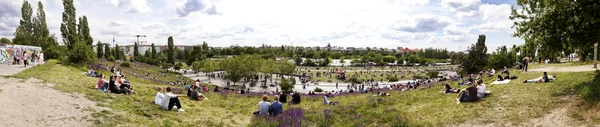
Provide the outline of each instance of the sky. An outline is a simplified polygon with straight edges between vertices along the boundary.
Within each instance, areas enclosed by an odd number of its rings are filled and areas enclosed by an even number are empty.
[[[113,38],[118,45],[132,45],[136,40],[135,35],[146,35],[147,37],[139,39],[147,44],[153,43],[160,45],[167,44],[167,37],[173,36],[175,45],[196,45],[206,41],[210,46],[225,47],[233,45],[250,46],[270,45],[275,46],[287,45],[302,46],[326,46],[329,42],[332,46],[351,47],[379,47],[394,48],[398,47],[419,48],[445,48],[452,51],[465,51],[469,46],[477,41],[478,35],[485,34],[487,38],[486,43],[489,52],[503,45],[511,46],[525,43],[522,39],[513,37],[512,21],[508,19],[511,6],[516,5],[516,0],[74,0],[78,16],[87,16],[94,42],[113,43]],[[0,37],[12,38],[21,17],[20,11],[22,4],[22,0],[0,0]],[[60,26],[63,9],[62,0],[40,0],[44,5],[49,29],[61,42],[60,31]],[[32,4],[35,16],[38,0],[27,0]]]

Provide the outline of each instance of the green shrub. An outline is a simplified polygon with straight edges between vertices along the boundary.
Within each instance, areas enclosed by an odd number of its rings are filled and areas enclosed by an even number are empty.
[[[416,74],[418,75],[413,75],[413,78],[416,79],[424,79],[426,77],[419,75],[421,74]]]
[[[69,63],[79,64],[83,64],[92,63],[96,61],[96,55],[92,48],[92,47],[87,45],[82,42],[77,42],[79,43],[75,43],[74,47],[69,51],[71,51],[69,56],[67,60],[68,60]]]
[[[130,62],[124,62],[120,64],[120,66],[125,67],[131,67]]]
[[[53,46],[42,50],[42,53],[44,53],[44,58],[45,60],[52,59],[57,59],[62,60],[65,55],[65,51],[69,51],[68,50],[65,46]]]
[[[431,70],[427,72],[426,75],[430,77],[428,78],[437,78],[439,73],[437,70]]]
[[[293,83],[294,82],[286,78],[282,78],[281,80],[280,87],[282,91],[287,93],[292,92],[294,87]],[[290,79],[294,80],[293,78]]]
[[[390,82],[394,82],[399,81],[398,77],[393,76],[389,76],[388,78],[387,76],[387,80]]]
[[[114,56],[111,55],[107,60],[111,62],[114,62],[115,60]]]
[[[180,70],[182,66],[182,63],[177,63],[176,65],[175,63],[174,69],[176,70]]]
[[[317,86],[314,90],[314,92],[323,92],[323,89],[322,89],[318,87]]]
[[[356,84],[360,84],[364,81],[358,79],[357,77],[352,77],[348,80],[351,80],[349,81]]]

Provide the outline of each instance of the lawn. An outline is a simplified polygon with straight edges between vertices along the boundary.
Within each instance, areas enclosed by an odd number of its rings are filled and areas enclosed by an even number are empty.
[[[332,101],[337,101],[341,104],[335,106],[322,104],[322,96],[303,96],[301,105],[284,105],[285,114],[275,118],[258,118],[251,115],[256,109],[256,105],[259,99],[259,94],[249,95],[239,95],[225,92],[217,93],[204,93],[211,100],[198,102],[181,97],[181,99],[185,112],[166,111],[160,110],[158,106],[151,103],[156,93],[155,88],[168,86],[152,81],[134,77],[129,78],[138,94],[134,95],[120,95],[98,92],[92,88],[98,79],[87,77],[81,73],[86,71],[88,67],[73,67],[57,64],[57,60],[49,60],[47,64],[34,67],[12,76],[19,78],[25,78],[34,77],[48,82],[58,84],[53,88],[66,92],[84,93],[88,99],[97,102],[99,106],[107,107],[111,109],[106,111],[97,111],[93,115],[98,118],[92,121],[100,126],[243,126],[262,126],[285,125],[320,126],[437,126],[450,125],[470,121],[475,121],[483,123],[518,123],[547,114],[553,109],[561,106],[568,102],[560,99],[584,84],[592,82],[595,72],[559,73],[549,73],[558,77],[557,81],[541,84],[523,84],[522,80],[537,78],[543,74],[535,72],[523,73],[512,69],[511,74],[518,75],[519,79],[503,85],[490,85],[493,79],[492,77],[485,78],[484,81],[493,94],[477,102],[456,104],[456,94],[441,94],[442,83],[429,88],[402,92],[396,91],[386,91],[392,95],[388,97],[373,97],[369,94],[349,94],[328,98]],[[147,66],[148,70],[156,70],[157,67]],[[449,82],[453,87],[457,87],[456,82]]]

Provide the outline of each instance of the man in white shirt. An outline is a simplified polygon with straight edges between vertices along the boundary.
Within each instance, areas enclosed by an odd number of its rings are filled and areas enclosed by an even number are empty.
[[[155,98],[154,103],[158,105],[161,105],[161,103],[164,97],[163,90],[163,88],[161,87],[159,87],[158,91]]]
[[[486,86],[487,85],[483,84],[482,80],[478,80],[477,83],[478,84],[477,89],[477,97],[479,98],[483,98],[485,96],[486,92]]]
[[[183,112],[185,110],[183,110],[177,95],[173,94],[171,91],[171,87],[167,87],[167,92],[164,96],[161,102],[161,108],[167,110],[171,110],[175,105],[178,110],[179,112]]]
[[[264,116],[269,115],[269,112],[270,106],[271,105],[268,101],[267,103],[268,97],[267,95],[263,95],[262,100],[264,101],[260,101],[258,104],[259,112],[258,110],[258,115],[262,115]]]

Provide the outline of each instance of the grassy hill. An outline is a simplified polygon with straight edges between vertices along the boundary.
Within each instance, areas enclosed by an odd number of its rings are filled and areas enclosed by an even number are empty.
[[[522,73],[512,70],[511,74],[518,75],[519,79],[508,84],[500,85],[491,85],[493,77],[484,78],[484,81],[493,94],[477,102],[456,104],[456,94],[447,94],[441,93],[442,84],[438,84],[426,89],[406,91],[385,91],[392,95],[388,97],[373,97],[371,93],[367,94],[347,94],[329,98],[332,101],[338,101],[340,105],[322,105],[322,96],[303,96],[301,104],[295,105],[284,104],[284,114],[276,118],[256,118],[251,113],[258,109],[256,105],[260,99],[260,94],[246,95],[240,95],[229,92],[205,93],[209,100],[205,101],[192,101],[186,98],[180,98],[185,112],[166,111],[160,110],[158,106],[151,103],[156,93],[156,88],[169,86],[149,80],[132,76],[128,78],[137,94],[131,95],[120,95],[99,92],[93,88],[97,80],[82,74],[88,67],[74,67],[62,65],[55,60],[50,60],[46,64],[34,67],[13,76],[20,78],[37,78],[57,85],[53,88],[66,92],[84,93],[88,99],[97,102],[97,105],[110,108],[111,110],[96,111],[94,122],[100,126],[245,126],[268,126],[285,125],[320,126],[436,126],[451,125],[471,121],[482,123],[510,123],[517,124],[547,114],[553,109],[563,106],[570,101],[561,98],[578,95],[593,104],[595,99],[593,93],[579,93],[580,89],[594,90],[598,88],[588,87],[600,78],[596,72],[549,73],[557,76],[559,80],[548,83],[538,84],[522,84],[523,80],[536,78],[542,76],[541,72]],[[161,69],[153,66],[137,66],[132,68],[121,67],[127,71],[138,71],[139,67],[148,71],[156,71]],[[586,108],[582,107],[572,111],[575,117],[582,112],[593,112],[594,104]],[[182,76],[172,73],[170,78],[165,78],[165,81]],[[586,119],[590,116],[580,116],[575,118]],[[457,87],[456,82],[449,82],[453,87]],[[110,72],[99,71],[105,75]],[[184,86],[170,86],[182,88]]]

